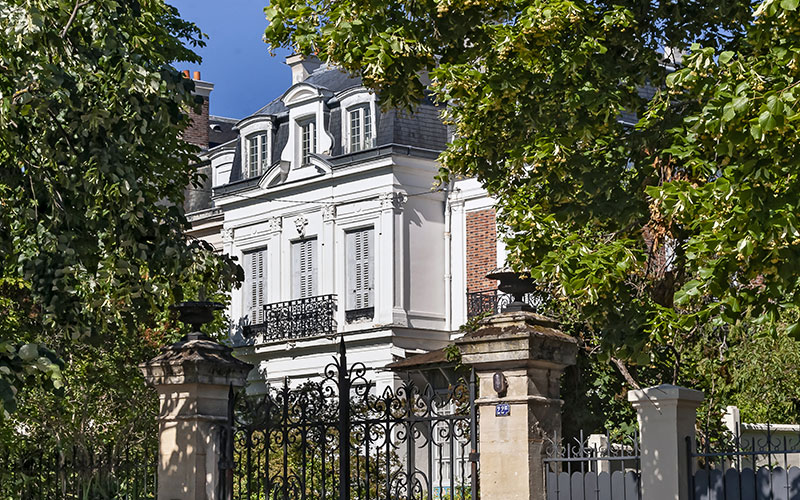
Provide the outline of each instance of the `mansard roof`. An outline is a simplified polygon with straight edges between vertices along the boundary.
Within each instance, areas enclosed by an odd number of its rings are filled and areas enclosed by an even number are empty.
[[[334,168],[380,153],[384,154],[398,146],[404,147],[407,154],[437,157],[438,152],[446,147],[448,137],[447,130],[439,116],[441,108],[426,97],[412,114],[395,109],[385,110],[377,109],[373,125],[375,143],[370,152],[347,153],[343,144],[342,111],[339,99],[347,90],[362,88],[362,81],[360,77],[350,75],[336,68],[323,64],[301,82],[289,87],[285,93],[273,100],[250,116],[240,121],[250,123],[252,119],[271,116],[274,124],[271,155],[269,162],[271,168],[279,162],[281,153],[287,144],[289,135],[289,111],[283,100],[293,89],[308,85],[317,90],[325,97],[323,101],[326,108],[325,127],[334,140],[327,161]],[[244,180],[241,144],[237,140],[235,155],[229,179],[230,184],[242,186],[240,182]]]
[[[355,87],[362,86],[362,81],[360,77],[350,75],[338,69],[323,64],[308,76],[302,83],[310,85],[321,90],[327,90],[331,92],[336,93]],[[268,115],[279,116],[284,114],[288,111],[286,107],[279,96],[263,107],[254,113],[254,115]]]

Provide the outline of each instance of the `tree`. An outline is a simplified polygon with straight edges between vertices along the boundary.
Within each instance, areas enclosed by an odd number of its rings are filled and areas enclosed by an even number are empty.
[[[602,361],[613,360],[632,386],[641,381],[702,382],[696,371],[705,358],[693,347],[735,327],[754,335],[799,336],[800,282],[795,278],[800,260],[800,210],[797,129],[800,65],[798,0],[732,1],[589,2],[581,0],[410,1],[274,0],[265,10],[269,23],[264,37],[271,47],[290,47],[303,54],[314,53],[364,78],[387,106],[412,106],[427,91],[448,107],[445,116],[456,137],[441,156],[443,179],[453,176],[476,176],[498,201],[499,215],[512,265],[553,286],[558,311]]]
[[[194,170],[197,149],[180,139],[188,120],[187,110],[194,105],[193,84],[170,65],[176,61],[199,61],[189,47],[204,43],[199,28],[179,18],[176,10],[159,0],[11,0],[0,3],[0,285],[0,397],[7,412],[15,408],[18,391],[28,383],[50,383],[55,389],[63,385],[57,358],[44,344],[70,345],[80,341],[99,346],[113,336],[140,337],[145,330],[162,328],[168,316],[167,306],[188,296],[228,289],[241,272],[230,259],[217,256],[207,244],[189,240],[184,231],[189,227],[182,208],[184,186],[200,181]]]

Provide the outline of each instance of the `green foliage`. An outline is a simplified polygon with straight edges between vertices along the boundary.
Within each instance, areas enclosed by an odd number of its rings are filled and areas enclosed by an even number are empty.
[[[103,0],[85,2],[58,0],[12,0],[0,4],[0,281],[0,307],[12,314],[0,317],[0,388],[5,411],[14,411],[15,397],[25,385],[46,383],[57,389],[62,383],[58,362],[44,345],[70,338],[98,345],[111,336],[140,336],[145,330],[161,328],[167,319],[167,305],[208,291],[228,290],[241,273],[231,260],[216,255],[206,243],[188,240],[183,230],[189,228],[182,207],[184,186],[200,181],[193,167],[198,149],[180,139],[188,120],[187,109],[196,104],[192,82],[170,66],[175,61],[199,61],[189,47],[204,43],[199,29],[177,17],[177,10],[161,1]]]
[[[722,378],[719,369],[765,357],[770,344],[791,358],[796,350],[778,329],[800,337],[800,324],[795,320],[800,302],[800,282],[796,278],[800,254],[800,182],[798,128],[800,85],[800,21],[795,0],[766,0],[760,3],[675,0],[644,3],[626,0],[612,4],[576,0],[498,0],[479,2],[454,0],[353,2],[346,0],[275,0],[264,10],[270,23],[264,37],[271,47],[290,47],[301,53],[314,53],[358,75],[378,91],[385,105],[413,106],[427,90],[448,107],[444,115],[456,137],[441,156],[443,179],[453,175],[477,177],[495,199],[511,263],[551,287],[560,319],[577,329],[593,360],[630,367],[630,374],[644,385],[659,382],[689,382],[713,395],[715,412],[724,397],[735,399],[733,387],[747,395],[757,384],[746,385],[733,370]],[[735,345],[729,337],[721,358],[710,357],[721,332],[739,332]],[[622,387],[610,379],[596,393],[617,400]],[[605,381],[605,365],[586,373]],[[757,331],[760,342],[747,341]],[[622,125],[620,117],[637,124]]]
[[[136,365],[156,355],[158,347],[176,340],[182,332],[168,306],[183,300],[206,298],[226,302],[226,293],[241,277],[241,269],[229,258],[217,255],[209,245],[186,237],[188,223],[183,211],[184,187],[201,180],[196,173],[197,149],[180,138],[188,122],[187,111],[198,103],[192,93],[195,84],[170,66],[177,61],[199,61],[190,48],[202,44],[202,33],[161,0],[12,0],[0,2],[0,400],[0,455],[21,458],[69,450],[70,459],[80,464],[100,460],[119,471],[125,461],[154,448],[157,397],[145,384]],[[89,471],[84,483],[86,498],[113,496],[121,484]],[[32,483],[46,482],[50,476],[28,476]],[[0,492],[15,497],[20,491]],[[225,320],[218,316],[215,328]]]

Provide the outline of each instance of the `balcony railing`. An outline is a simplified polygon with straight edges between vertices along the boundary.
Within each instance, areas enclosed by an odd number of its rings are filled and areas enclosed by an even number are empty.
[[[335,318],[336,306],[336,295],[323,295],[269,304],[264,305],[264,323],[245,326],[243,333],[246,338],[257,336],[262,336],[265,341],[275,341],[320,336],[326,336],[335,334],[337,329]]]
[[[489,291],[467,292],[467,319],[479,316],[496,314],[500,312],[513,301],[513,296],[502,292],[498,290],[487,290]],[[537,291],[525,294],[523,301],[530,306],[537,312],[542,312],[545,308],[549,300],[549,295],[546,290],[542,289]]]

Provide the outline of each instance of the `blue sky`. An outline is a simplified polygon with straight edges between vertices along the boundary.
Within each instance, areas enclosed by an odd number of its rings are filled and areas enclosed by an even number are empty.
[[[202,80],[212,82],[215,86],[210,98],[210,114],[243,119],[283,92],[291,83],[291,72],[284,62],[286,51],[271,57],[261,37],[266,26],[263,10],[268,0],[167,0],[168,3],[178,8],[182,17],[197,24],[203,32],[209,36],[206,47],[195,50],[204,58],[201,65],[178,64],[176,69],[200,70]]]

